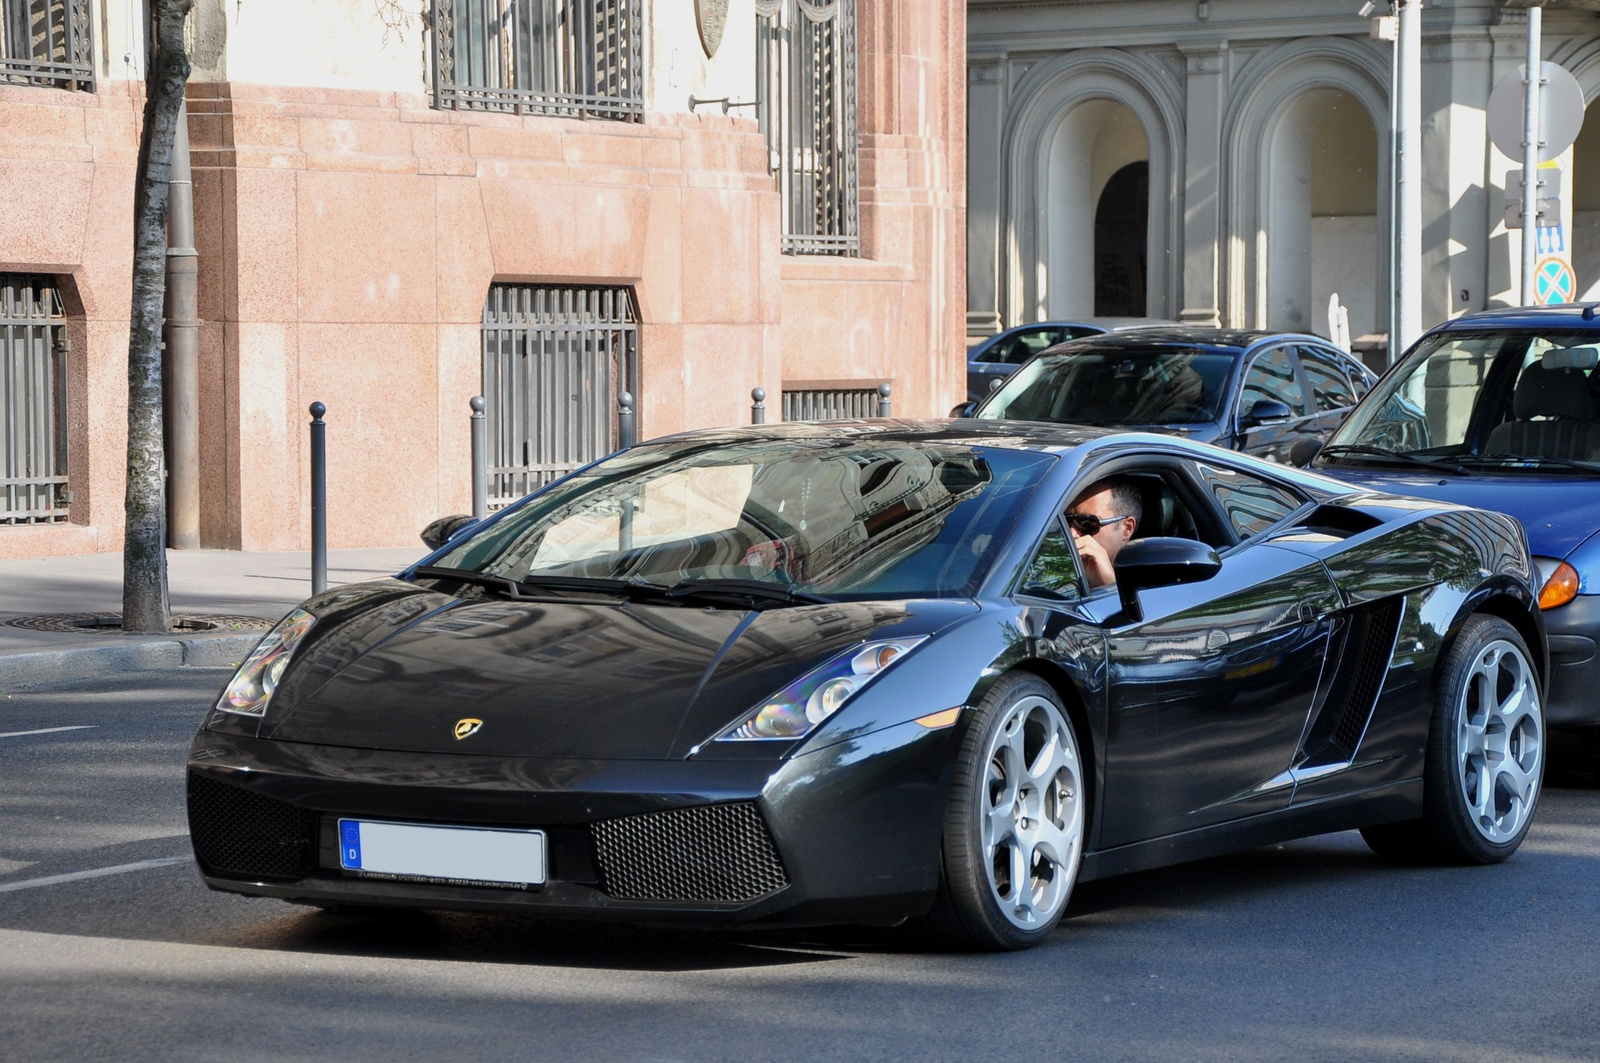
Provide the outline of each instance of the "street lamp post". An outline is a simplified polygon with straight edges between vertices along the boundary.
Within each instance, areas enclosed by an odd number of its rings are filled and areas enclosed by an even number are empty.
[[[1542,183],[1539,177],[1541,117],[1540,113],[1542,8],[1531,3],[1527,10],[1527,55],[1524,78],[1525,91],[1522,154],[1523,164],[1522,177],[1521,304],[1530,305],[1537,303],[1536,278],[1538,243],[1537,217],[1539,191]]]
[[[1391,342],[1391,358],[1396,357],[1422,334],[1421,283],[1422,222],[1421,215],[1421,32],[1422,0],[1398,0],[1395,69],[1395,198],[1396,239],[1394,288],[1397,307],[1394,316],[1397,334]]]

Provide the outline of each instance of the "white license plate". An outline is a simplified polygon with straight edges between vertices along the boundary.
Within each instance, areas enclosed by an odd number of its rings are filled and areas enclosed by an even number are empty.
[[[543,831],[452,827],[387,822],[340,819],[339,827],[341,867],[373,874],[429,879],[455,883],[489,883],[521,886],[542,884],[546,881],[546,837]]]

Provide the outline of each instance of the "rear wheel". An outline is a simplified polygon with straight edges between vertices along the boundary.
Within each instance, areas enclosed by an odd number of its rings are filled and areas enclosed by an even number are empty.
[[[929,922],[940,935],[968,948],[1019,949],[1038,944],[1057,925],[1068,903],[1081,860],[1085,826],[1085,786],[1077,735],[1053,688],[1035,676],[1014,674],[1000,678],[978,707],[960,748],[945,818],[942,886]]]
[[[1541,791],[1545,757],[1545,733],[1539,682],[1526,645],[1513,626],[1500,618],[1480,614],[1469,618],[1445,659],[1440,674],[1426,752],[1423,817],[1413,821],[1362,829],[1363,838],[1379,856],[1396,861],[1432,860],[1463,864],[1484,864],[1502,861],[1516,851],[1526,834]]]

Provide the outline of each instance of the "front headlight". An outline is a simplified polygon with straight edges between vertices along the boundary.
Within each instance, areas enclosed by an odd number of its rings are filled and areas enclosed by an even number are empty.
[[[908,638],[872,641],[855,646],[834,657],[764,701],[760,707],[718,736],[717,741],[787,740],[803,737],[843,707],[848,701],[896,660],[925,640],[926,635]]]
[[[262,716],[296,647],[313,626],[317,618],[305,610],[296,607],[271,629],[241,666],[222,694],[215,708],[219,712],[258,717]]]

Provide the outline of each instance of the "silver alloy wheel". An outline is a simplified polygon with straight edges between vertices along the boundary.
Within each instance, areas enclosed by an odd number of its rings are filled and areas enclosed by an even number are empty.
[[[1039,696],[1027,696],[1008,706],[987,750],[983,814],[980,828],[990,891],[1010,923],[1022,929],[1039,929],[1053,919],[1069,897],[1081,856],[1084,820],[1080,760],[1072,728],[1050,702]]]
[[[1483,837],[1496,845],[1511,841],[1524,826],[1537,797],[1543,748],[1543,722],[1537,681],[1523,653],[1510,642],[1499,638],[1487,644],[1474,659],[1458,697],[1457,722],[1458,779],[1470,819]]]

